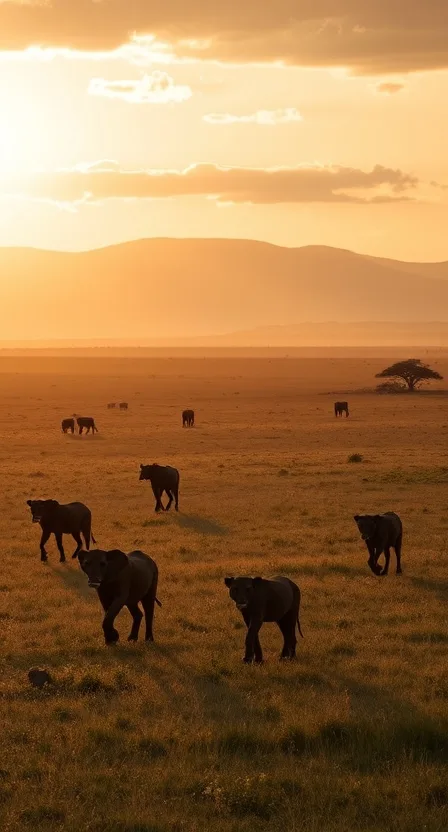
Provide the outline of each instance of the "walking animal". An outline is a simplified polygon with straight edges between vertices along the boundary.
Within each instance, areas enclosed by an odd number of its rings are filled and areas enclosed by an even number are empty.
[[[127,607],[133,618],[132,628],[128,637],[128,641],[137,641],[143,615],[139,607],[140,602],[144,610],[146,625],[145,640],[153,641],[153,626],[154,604],[162,605],[156,596],[158,580],[158,567],[150,557],[141,551],[133,551],[128,555],[118,550],[107,551],[95,550],[88,552],[81,550],[77,554],[82,569],[87,576],[89,586],[96,589],[105,613],[102,626],[106,645],[115,644],[119,639],[119,634],[114,626],[115,618],[123,607]]]
[[[40,543],[41,561],[48,561],[45,545],[52,534],[54,534],[60,555],[60,562],[66,561],[63,545],[63,534],[70,534],[75,539],[77,546],[73,558],[82,547],[81,534],[84,539],[86,548],[89,549],[91,540],[96,543],[91,530],[91,510],[83,504],[78,502],[63,505],[54,500],[28,500],[27,504],[31,510],[33,523],[39,523],[42,530]]]
[[[297,625],[300,636],[304,638],[300,627],[299,615],[301,595],[299,587],[287,577],[280,576],[270,579],[264,579],[260,577],[225,577],[225,584],[229,589],[230,596],[241,613],[247,627],[244,662],[251,663],[254,659],[258,664],[264,660],[259,639],[259,630],[264,622],[276,622],[282,633],[284,641],[280,659],[294,659],[296,655],[296,639],[295,630]]]
[[[155,463],[150,465],[140,465],[140,473],[139,480],[149,480],[156,500],[155,511],[169,511],[171,507],[173,500],[175,501],[175,510],[178,511],[179,485],[180,477],[177,469],[169,466],[161,466]],[[169,499],[168,504],[164,507],[161,500],[164,491],[167,495]]]
[[[195,422],[195,415],[193,410],[192,409],[188,409],[183,411],[182,416],[182,421],[183,427],[193,427]]]
[[[345,412],[347,418],[349,415],[348,402],[344,401],[346,402],[336,402],[334,405],[334,409],[335,415],[336,417],[341,416],[341,418],[344,412]]]
[[[62,431],[65,435],[69,430],[73,435],[75,431],[75,422],[74,418],[65,418],[67,419],[63,419],[61,425]]]
[[[372,572],[376,575],[388,575],[390,560],[390,548],[394,549],[396,556],[396,574],[401,574],[401,556],[403,529],[401,520],[395,512],[387,512],[381,515],[356,515],[354,518],[362,537],[366,544],[369,553],[368,564]],[[384,552],[385,558],[385,565],[382,570],[378,563],[379,558]]]
[[[79,429],[79,435],[83,434],[83,429],[86,428],[86,435],[92,430],[92,434],[99,431],[98,430],[92,417],[78,417],[76,419]]]

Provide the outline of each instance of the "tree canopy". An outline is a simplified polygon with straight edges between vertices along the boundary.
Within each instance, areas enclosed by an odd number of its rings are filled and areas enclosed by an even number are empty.
[[[420,359],[409,359],[397,362],[376,375],[376,378],[387,378],[402,379],[407,386],[409,391],[414,391],[421,383],[431,380],[441,380],[443,377],[436,371],[432,369],[427,365],[422,363]]]

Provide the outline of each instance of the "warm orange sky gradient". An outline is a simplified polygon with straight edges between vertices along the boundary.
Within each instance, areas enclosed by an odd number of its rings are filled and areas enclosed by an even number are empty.
[[[64,249],[87,249],[146,236],[245,237],[291,246],[325,244],[388,257],[423,261],[448,259],[448,159],[446,155],[448,82],[448,2],[437,0],[249,0],[242,2],[163,0],[0,0],[0,246],[25,245]]]

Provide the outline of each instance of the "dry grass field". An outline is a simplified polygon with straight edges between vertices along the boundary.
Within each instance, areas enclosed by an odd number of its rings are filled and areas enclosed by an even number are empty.
[[[0,700],[1,713],[0,826],[6,832],[29,829],[74,832],[256,832],[260,830],[318,832],[442,832],[448,825],[447,605],[448,561],[448,399],[442,395],[386,396],[347,394],[353,412],[349,420],[333,418],[334,393],[374,384],[373,375],[391,361],[370,359],[195,359],[1,358],[0,363],[0,459],[2,483],[0,609],[1,659]],[[39,527],[32,526],[27,498],[82,500],[93,510],[93,531],[101,548],[143,549],[156,559],[160,572],[154,644],[127,644],[131,618],[125,609],[116,621],[122,639],[116,648],[103,646],[100,603],[75,560],[60,566],[54,538],[49,542],[47,566],[39,561]],[[222,581],[228,574],[286,574],[298,582],[302,590],[301,629],[297,663],[279,663],[281,636],[275,625],[265,625],[260,634],[266,662],[260,667],[242,665],[244,627]],[[403,576],[396,578],[394,556],[388,578],[373,577],[352,515],[397,510],[404,523]],[[138,483],[140,462],[172,463],[181,471],[180,514],[156,516],[149,483]],[[62,436],[59,421],[75,412],[95,416],[100,433],[92,437]],[[50,671],[54,685],[40,691],[30,687],[26,673],[35,665]],[[188,405],[196,409],[197,427],[182,431],[180,413]],[[129,412],[107,411],[107,401],[129,400]],[[448,378],[448,360],[442,356],[432,365]],[[361,464],[347,462],[354,452],[363,455]],[[73,541],[64,538],[69,557]]]

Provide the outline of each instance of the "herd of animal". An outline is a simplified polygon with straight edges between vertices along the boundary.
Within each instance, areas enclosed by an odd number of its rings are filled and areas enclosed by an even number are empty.
[[[85,428],[86,434],[98,432],[95,422],[94,417],[84,417],[74,414],[72,417],[64,418],[61,423],[62,432],[65,434],[70,433],[75,434],[75,424],[77,424],[80,436],[83,432]],[[193,409],[187,409],[182,412],[182,426],[189,428],[194,427],[195,421],[195,414]],[[114,409],[117,407],[121,410],[128,410],[129,406],[128,402],[122,402],[118,403],[112,402],[107,404],[107,409]]]
[[[97,545],[92,532],[92,518],[90,509],[80,501],[64,505],[54,500],[27,500],[33,522],[41,526],[40,554],[42,563],[48,560],[45,544],[54,533],[60,556],[60,562],[66,562],[62,536],[69,534],[75,539],[76,547],[72,557],[77,559],[88,580],[88,585],[96,590],[104,612],[102,627],[106,645],[116,644],[120,635],[113,624],[122,607],[127,607],[132,617],[132,625],[128,640],[137,641],[142,620],[145,615],[145,639],[153,642],[153,621],[155,604],[162,606],[157,597],[158,567],[154,560],[138,549],[127,554],[119,550],[90,549],[90,543]],[[299,587],[285,575],[268,579],[257,577],[225,577],[225,584],[233,601],[243,617],[247,630],[245,644],[244,663],[263,662],[263,656],[258,633],[264,622],[276,622],[283,636],[282,659],[294,659],[296,655],[296,627],[303,638],[299,618],[301,595]],[[396,573],[401,575],[402,521],[393,511],[380,515],[356,515],[354,519],[368,550],[368,565],[374,575],[388,575],[391,548],[396,552]],[[179,470],[170,466],[140,464],[139,481],[149,481],[155,498],[155,512],[169,511],[174,501],[175,510],[179,511]],[[75,431],[75,418],[80,434],[85,429],[94,433],[97,429],[93,418],[75,416],[62,422],[62,432]],[[182,427],[193,427],[195,418],[194,410],[184,410],[182,414]],[[335,416],[349,415],[347,402],[335,402]],[[383,553],[385,558],[384,567],[380,567],[379,560]],[[169,498],[165,507],[161,501],[164,494]],[[118,406],[127,410],[127,402]]]

